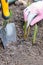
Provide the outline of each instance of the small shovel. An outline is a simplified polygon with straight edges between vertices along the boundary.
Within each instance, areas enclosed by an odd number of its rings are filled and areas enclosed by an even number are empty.
[[[15,24],[13,23],[8,23],[5,28],[0,28],[0,37],[2,41],[4,49],[5,47],[6,49],[6,47],[9,43],[16,42],[16,31]]]

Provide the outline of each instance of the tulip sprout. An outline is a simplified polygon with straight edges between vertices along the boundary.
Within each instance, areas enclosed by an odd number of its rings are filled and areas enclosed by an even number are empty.
[[[33,40],[33,44],[35,44],[37,34],[38,30],[38,26],[39,25],[35,24],[34,29]]]
[[[30,31],[30,25],[27,30],[26,26],[27,28],[27,23],[25,22],[23,27],[24,31],[24,38],[25,40],[28,36]],[[37,24],[35,24],[34,29],[33,40],[32,39],[33,43],[34,45],[35,43],[38,30],[38,28]],[[30,1],[27,5],[27,6],[30,5]]]
[[[24,33],[24,38],[25,40],[28,36],[30,31],[30,25],[27,30],[27,23],[25,22],[23,27]]]
[[[10,9],[10,18],[12,15],[12,11]]]
[[[27,37],[27,30],[26,29],[27,23],[25,22],[23,27],[24,33],[24,39],[28,38]]]
[[[30,25],[27,30],[27,22],[25,22],[23,27],[24,33],[24,38],[25,40],[28,36],[30,31]],[[27,3],[27,6],[31,4],[29,3],[31,2]]]

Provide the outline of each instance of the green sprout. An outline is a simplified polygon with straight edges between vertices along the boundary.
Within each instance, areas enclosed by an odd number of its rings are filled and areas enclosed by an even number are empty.
[[[30,33],[30,25],[27,30],[27,37]]]
[[[27,23],[25,22],[23,27],[24,33],[24,38],[25,40],[28,36],[30,31],[30,25],[27,29]]]
[[[35,25],[34,30],[33,41],[33,45],[35,43],[38,30],[38,27],[36,23]],[[27,7],[28,6],[32,3],[28,2],[30,3],[27,3]]]
[[[23,27],[24,33],[24,39],[28,38],[27,37],[27,33],[26,29],[27,23],[25,22]]]
[[[38,28],[37,24],[35,24],[34,29],[33,41],[33,44],[35,44],[37,34],[38,30]]]
[[[30,31],[30,25],[27,30],[27,22],[25,22],[23,27],[24,33],[24,38],[25,40],[28,36]],[[27,5],[28,7],[30,4],[30,2],[28,2]]]
[[[10,9],[10,18],[12,15],[12,11]]]
[[[3,28],[5,28],[8,22],[6,21],[8,20],[4,20],[2,24]]]
[[[24,30],[24,38],[26,39],[29,34],[30,30],[30,25],[27,30],[27,25],[26,21],[23,28]],[[33,37],[33,45],[35,43],[38,30],[38,28],[37,24],[35,24]],[[27,6],[31,5],[30,4],[30,3],[31,2],[27,3]]]

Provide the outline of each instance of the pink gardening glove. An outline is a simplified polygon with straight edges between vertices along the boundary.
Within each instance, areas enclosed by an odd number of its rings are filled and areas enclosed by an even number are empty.
[[[24,19],[26,23],[27,21],[27,28],[30,24],[32,26],[38,22],[43,19],[43,1],[37,1],[39,2],[35,2],[33,3],[25,9],[24,9],[23,13],[24,15]]]

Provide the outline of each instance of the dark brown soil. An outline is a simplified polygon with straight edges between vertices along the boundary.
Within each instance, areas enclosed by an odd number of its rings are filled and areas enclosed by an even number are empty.
[[[42,21],[39,23],[38,24],[39,31],[38,32],[36,41],[36,45],[33,46],[32,43],[33,30],[34,30],[32,26],[30,33],[30,34],[27,39],[28,40],[24,40],[23,37],[23,21],[24,23],[23,16],[23,10],[25,7],[21,4],[20,6],[19,4],[15,5],[14,4],[10,6],[11,11],[12,9],[13,14],[11,20],[11,22],[14,22],[16,26],[17,36],[17,42],[16,43],[12,43],[5,49],[4,50],[0,44],[0,65],[43,65],[43,21]],[[0,23],[2,23],[3,19],[1,15],[1,10],[0,12]]]

